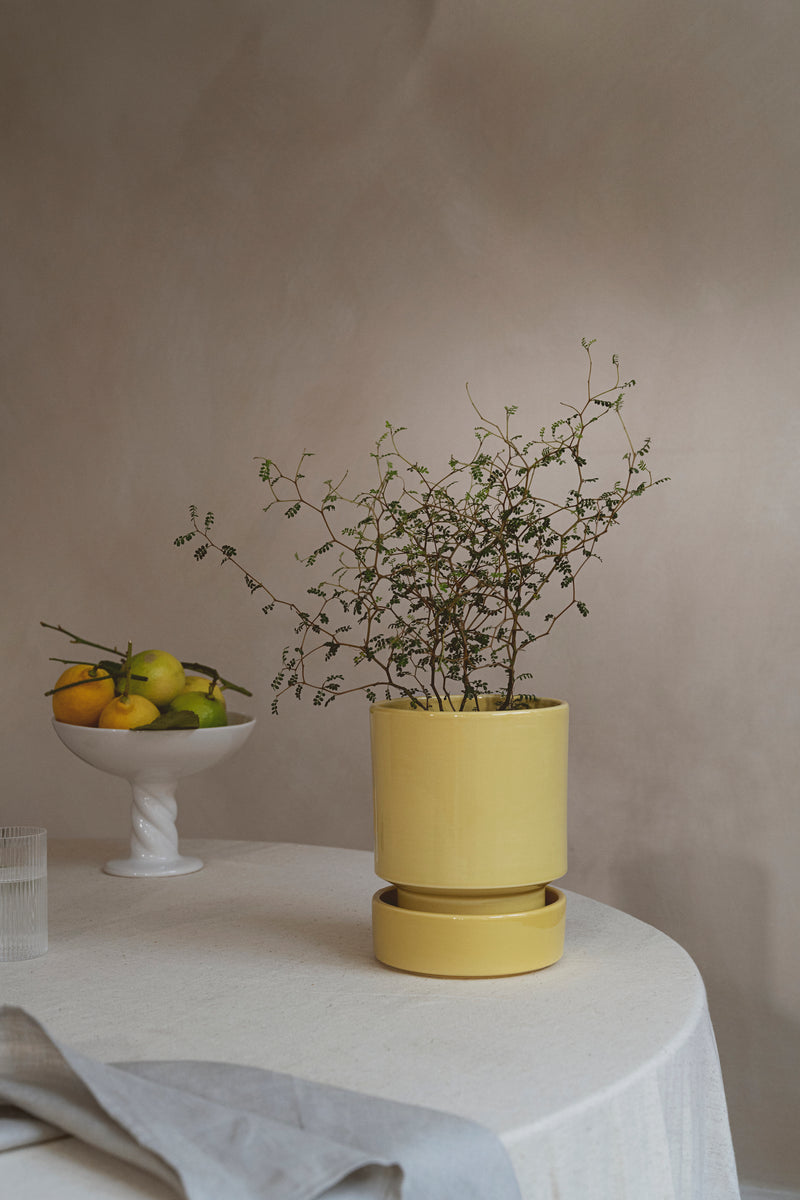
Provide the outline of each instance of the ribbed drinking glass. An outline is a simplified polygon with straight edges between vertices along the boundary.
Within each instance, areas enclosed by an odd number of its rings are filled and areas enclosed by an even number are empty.
[[[0,826],[0,961],[18,961],[37,957],[44,954],[48,947],[47,902],[47,864],[46,829],[28,826]]]

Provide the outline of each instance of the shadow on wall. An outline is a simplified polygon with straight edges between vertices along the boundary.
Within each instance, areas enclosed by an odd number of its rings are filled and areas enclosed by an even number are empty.
[[[796,1105],[796,1082],[800,1074],[800,1022],[790,1021],[766,1002],[770,992],[769,930],[771,916],[769,874],[763,868],[743,859],[716,859],[712,878],[701,855],[653,855],[617,866],[615,902],[630,913],[665,932],[683,946],[698,965],[705,982],[721,1060],[738,1168],[741,1177],[778,1187],[797,1187],[800,1182],[800,1143]],[[737,932],[736,938],[716,936],[719,929],[729,928],[733,911]]]

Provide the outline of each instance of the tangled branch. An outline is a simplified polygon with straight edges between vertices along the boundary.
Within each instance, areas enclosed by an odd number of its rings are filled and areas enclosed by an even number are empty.
[[[650,439],[636,446],[622,417],[624,396],[636,381],[621,382],[616,355],[614,383],[598,392],[593,392],[591,342],[582,341],[588,360],[587,397],[530,438],[514,431],[517,406],[506,407],[501,423],[487,419],[466,390],[476,418],[474,454],[466,460],[451,455],[446,468],[434,477],[428,468],[407,457],[400,446],[403,428],[387,423],[372,452],[377,478],[374,486],[348,497],[344,481],[325,480],[318,499],[308,494],[303,468],[310,454],[304,451],[295,470],[286,472],[269,458],[260,459],[260,476],[271,496],[264,512],[278,508],[290,520],[303,511],[314,514],[323,539],[299,560],[310,569],[323,560],[332,564],[326,576],[308,588],[302,604],[279,596],[238,559],[236,548],[213,540],[213,513],[201,520],[196,506],[190,508],[191,529],[176,539],[176,546],[198,539],[194,554],[201,561],[211,550],[240,570],[251,593],[264,594],[264,612],[285,608],[294,620],[295,645],[286,647],[273,683],[275,712],[284,693],[312,691],[315,705],[326,705],[339,695],[362,690],[373,703],[380,688],[420,704],[463,709],[491,691],[500,694],[499,708],[511,708],[531,698],[515,689],[531,675],[520,668],[532,643],[547,637],[570,608],[589,614],[577,591],[578,578],[628,503],[657,484],[647,463]],[[588,472],[587,443],[599,422],[616,420],[623,448],[621,478],[604,487]],[[344,657],[358,670],[352,687],[335,668]],[[560,483],[555,496],[546,482]],[[543,598],[557,596],[548,608]]]

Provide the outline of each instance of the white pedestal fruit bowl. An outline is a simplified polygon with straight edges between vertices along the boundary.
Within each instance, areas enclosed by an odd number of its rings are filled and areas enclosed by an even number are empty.
[[[97,769],[128,780],[132,790],[130,857],[106,862],[103,870],[108,874],[133,877],[173,876],[191,873],[202,868],[203,860],[179,854],[176,823],[177,813],[176,789],[179,780],[218,764],[241,748],[253,731],[255,719],[240,713],[228,713],[228,726],[210,728],[142,731],[105,729],[67,724],[53,719],[53,726],[62,743],[76,756]]]

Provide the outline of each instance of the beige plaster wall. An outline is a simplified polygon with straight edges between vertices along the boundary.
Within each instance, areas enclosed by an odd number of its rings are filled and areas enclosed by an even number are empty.
[[[0,8],[3,163],[2,347],[4,572],[3,821],[41,821],[56,835],[126,836],[127,790],[68,756],[50,731],[44,698],[67,642],[37,624],[46,619],[105,643],[157,646],[212,662],[253,688],[260,730],[239,758],[183,786],[182,833],[371,846],[366,704],[354,697],[322,712],[288,703],[279,719],[269,717],[270,679],[288,630],[266,620],[230,571],[197,564],[172,545],[191,503],[216,512],[219,531],[263,574],[283,579],[295,544],[265,520],[254,455],[323,451],[325,474],[363,463],[386,418],[410,427],[410,443],[434,458],[471,443],[463,383],[489,408],[515,402],[535,429],[583,389],[582,336],[598,338],[598,360],[619,352],[625,373],[639,381],[629,409],[635,430],[653,435],[655,465],[673,481],[631,509],[583,592],[592,616],[563,626],[533,661],[537,690],[572,703],[570,887],[626,909],[673,935],[694,955],[708,984],[743,1177],[800,1187],[800,1047],[797,560],[798,8],[788,0],[639,1],[312,0],[11,1]]]

